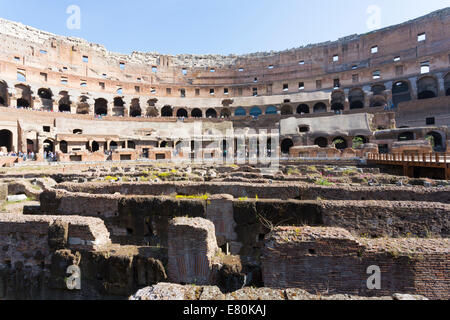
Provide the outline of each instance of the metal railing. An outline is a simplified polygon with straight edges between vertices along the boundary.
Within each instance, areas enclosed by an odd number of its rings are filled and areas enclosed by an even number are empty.
[[[433,163],[450,163],[450,153],[417,153],[413,154],[395,153],[393,154],[369,154],[367,159],[370,161],[385,162],[412,162]]]

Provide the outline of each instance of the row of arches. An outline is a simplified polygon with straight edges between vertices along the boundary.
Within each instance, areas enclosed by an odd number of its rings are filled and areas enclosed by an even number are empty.
[[[356,148],[363,144],[370,142],[368,138],[364,136],[357,136],[353,137],[351,141],[351,145],[349,145],[349,140],[341,136],[337,136],[330,140],[325,137],[319,137],[314,140],[314,145],[318,146],[321,148],[326,148],[332,146],[339,150],[344,150],[350,147],[352,148]],[[282,154],[286,155],[290,153],[290,149],[294,146],[294,142],[291,138],[287,138],[282,140],[281,145],[281,150]],[[331,145],[330,143],[331,140]]]

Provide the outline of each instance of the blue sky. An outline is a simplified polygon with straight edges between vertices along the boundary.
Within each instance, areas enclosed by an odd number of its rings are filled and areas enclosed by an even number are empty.
[[[305,1],[301,0],[145,0],[118,1],[114,0],[22,0],[18,1],[0,0],[0,17],[16,21],[57,34],[83,38],[89,41],[105,45],[108,50],[124,53],[135,51],[155,51],[165,54],[191,53],[196,54],[239,54],[271,50],[278,51],[312,43],[334,40],[351,34],[368,32],[367,20],[371,15],[366,13],[369,5],[377,5],[381,10],[379,21],[383,27],[403,22],[442,8],[450,6],[450,0],[324,0]],[[81,10],[81,30],[71,30],[66,27],[66,22],[69,16],[66,12],[68,5],[78,5]]]

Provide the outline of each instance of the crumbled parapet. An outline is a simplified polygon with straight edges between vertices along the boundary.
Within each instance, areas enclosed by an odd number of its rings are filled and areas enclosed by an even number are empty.
[[[185,295],[186,291],[186,287],[181,285],[176,284],[164,283],[160,283],[151,287],[147,287],[138,291],[136,294],[130,297],[130,300],[184,300]]]
[[[275,288],[300,288],[311,292],[324,294],[330,292],[337,294],[348,294],[360,296],[389,296],[394,293],[401,292],[406,294],[421,295],[431,299],[448,299],[450,290],[449,272],[450,268],[450,244],[449,239],[429,239],[407,238],[397,239],[383,238],[377,239],[355,238],[348,231],[339,228],[289,227],[281,227],[275,229],[267,238],[262,260],[263,280],[265,286]]]
[[[207,285],[214,282],[215,274],[213,265],[219,251],[216,240],[214,224],[211,221],[200,218],[175,218],[170,223],[168,229],[168,276],[171,282],[203,285]]]
[[[261,301],[284,300],[411,300],[428,300],[424,297],[415,295],[415,296],[399,294],[393,296],[371,297],[367,297],[343,294],[329,295],[311,294],[304,290],[300,289],[283,289],[261,288],[253,288],[247,287],[228,294],[223,294],[218,287],[212,286],[197,286],[187,285],[183,286],[178,284],[166,283],[159,283],[159,284],[141,289],[135,294],[128,299],[131,300],[180,300],[195,301],[200,300],[205,301],[217,300],[222,301],[227,300],[242,301],[257,300]]]

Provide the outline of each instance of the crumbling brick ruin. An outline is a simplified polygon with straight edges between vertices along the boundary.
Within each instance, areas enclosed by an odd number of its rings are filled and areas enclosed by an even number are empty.
[[[109,52],[103,46],[48,33],[0,18],[0,225],[0,299],[128,299],[159,300],[320,299],[449,299],[450,171],[449,137],[450,101],[450,8],[446,8],[400,25],[324,43],[278,52],[223,56],[169,55],[133,52],[130,56]],[[381,269],[381,289],[367,286],[369,266]],[[81,288],[68,288],[71,267],[81,271]]]

